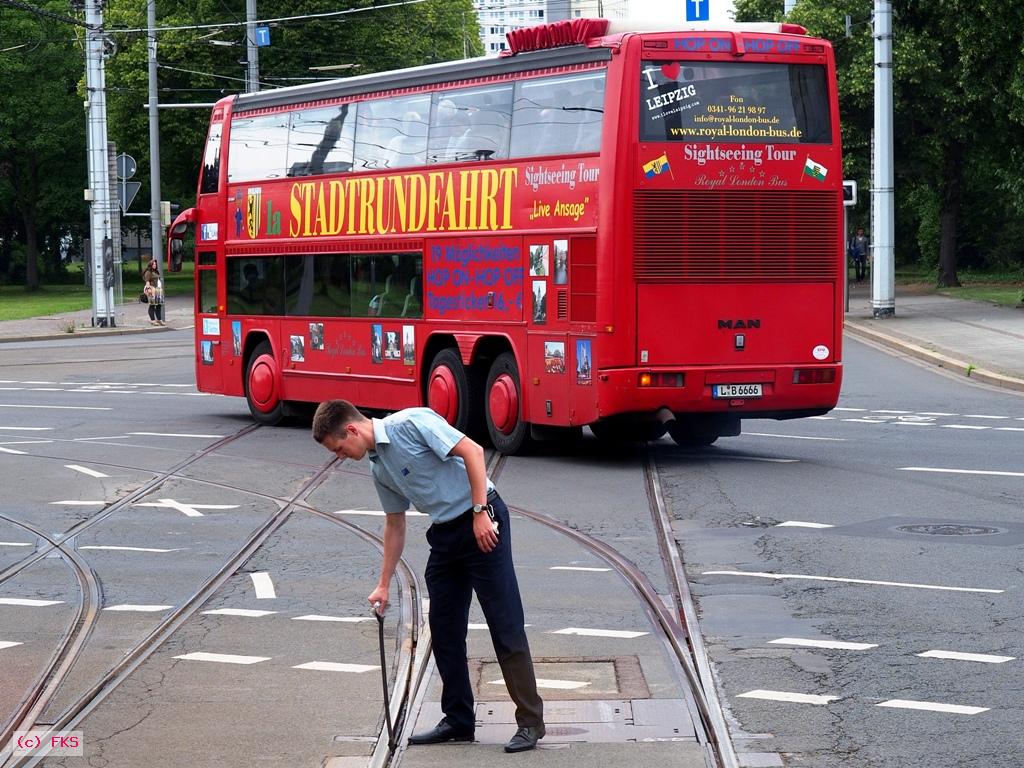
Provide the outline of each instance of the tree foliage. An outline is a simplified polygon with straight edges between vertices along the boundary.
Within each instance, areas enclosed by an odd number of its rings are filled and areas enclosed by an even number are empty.
[[[957,285],[958,265],[1021,269],[1024,264],[1024,178],[1019,161],[1024,159],[1024,4],[1011,0],[903,0],[893,4],[893,57],[897,256],[902,262],[918,261],[937,266],[939,285]],[[864,190],[870,177],[870,141],[873,122],[873,42],[871,26],[872,5],[865,0],[799,0],[788,20],[804,25],[811,34],[831,39],[836,53],[847,175],[859,178]],[[737,20],[782,20],[782,0],[737,0]],[[851,16],[853,35],[845,38],[844,17]]]

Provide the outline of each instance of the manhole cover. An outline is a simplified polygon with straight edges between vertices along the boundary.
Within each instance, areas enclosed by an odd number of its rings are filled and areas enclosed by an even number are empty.
[[[949,524],[934,524],[930,525],[914,525],[898,526],[897,530],[909,533],[948,536],[967,536],[990,535],[1002,533],[1000,529],[991,527]]]

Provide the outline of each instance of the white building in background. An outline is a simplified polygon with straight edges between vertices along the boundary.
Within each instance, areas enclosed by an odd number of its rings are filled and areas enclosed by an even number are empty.
[[[486,55],[495,56],[507,47],[505,34],[512,30],[565,19],[601,17],[620,20],[625,18],[648,19],[663,19],[671,15],[677,15],[681,23],[685,20],[685,0],[473,0],[480,26],[480,34]],[[709,4],[710,23],[727,22],[732,20],[734,6],[732,0],[699,0]]]

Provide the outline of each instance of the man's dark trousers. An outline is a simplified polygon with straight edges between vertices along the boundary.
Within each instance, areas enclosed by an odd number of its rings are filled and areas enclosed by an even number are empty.
[[[468,671],[466,639],[472,592],[476,593],[489,627],[493,645],[509,693],[516,705],[516,719],[519,726],[537,726],[543,724],[543,703],[537,691],[532,659],[524,626],[524,612],[513,565],[508,508],[498,495],[489,496],[499,526],[498,545],[491,553],[481,553],[473,533],[473,515],[471,511],[450,522],[431,525],[426,534],[431,548],[425,574],[430,602],[429,620],[435,661],[443,684],[441,707],[449,724],[460,732],[473,732],[475,726],[474,699]]]

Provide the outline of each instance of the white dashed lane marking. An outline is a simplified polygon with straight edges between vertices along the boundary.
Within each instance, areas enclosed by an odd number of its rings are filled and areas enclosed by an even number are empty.
[[[0,650],[1,650],[17,646],[24,644],[20,642],[8,641],[0,641]]]
[[[373,621],[374,619],[370,617],[341,617],[325,615],[302,615],[304,616],[293,617],[293,620],[305,621],[328,622],[351,623],[357,623]]]
[[[551,566],[550,570],[572,571],[587,572],[609,572],[611,568],[573,566]]]
[[[768,641],[772,644],[789,645],[803,647],[809,647],[826,649],[847,650],[865,650],[878,647],[878,644],[860,643],[831,640],[817,640],[801,638],[791,638],[787,637]]]
[[[960,587],[872,580],[799,574],[778,574],[759,572],[752,572],[721,570],[703,572],[704,575],[742,576],[756,578],[805,580],[834,582],[878,586],[888,586],[933,590],[978,593],[1001,594],[1006,590],[997,589]]]
[[[62,604],[63,601],[44,600],[36,599],[6,598],[0,598],[0,605],[24,606],[31,607],[43,607]]]
[[[876,704],[875,706],[947,713],[973,715],[988,711],[989,708],[910,700],[893,699]]]
[[[801,703],[817,705],[824,705],[829,703],[838,699],[838,696],[804,694],[793,692],[758,689],[739,694],[738,697],[794,703]]]
[[[784,521],[773,527],[799,527],[817,529],[827,529],[835,526],[834,525],[813,522],[801,521]]]
[[[177,549],[171,549],[149,548],[109,545],[86,545],[78,547],[79,550],[98,550],[121,551],[156,553],[168,553],[181,550]]]
[[[379,670],[380,666],[375,666],[356,664],[317,661],[313,661],[291,667],[294,669],[354,673],[359,674],[372,671]]]
[[[10,542],[0,541],[0,546],[19,547],[24,547],[33,546],[33,544],[24,542]]]
[[[195,652],[173,657],[173,658],[183,660],[248,665],[254,664],[270,660],[271,657],[245,656],[241,655],[223,654],[200,652]]]
[[[611,630],[588,628],[569,627],[564,629],[554,631],[550,634],[572,635],[598,637],[632,639],[649,634],[647,632],[635,631]]]
[[[250,574],[255,590],[256,599],[273,599],[277,597],[269,572],[258,572]]]
[[[103,473],[80,465],[72,464],[68,465],[63,465],[67,468],[95,478],[105,478],[110,477]]]
[[[918,657],[952,660],[999,664],[1014,660],[1017,657],[983,654],[958,652],[938,650],[931,650],[917,654]]]
[[[1009,477],[1024,477],[1024,472],[1019,472],[988,470],[979,470],[948,468],[926,467],[902,467],[898,470],[903,471],[934,473],[963,474],[972,475],[1004,476]]]
[[[222,615],[246,617],[261,617],[274,614],[277,611],[246,609],[223,608],[219,609],[215,609],[201,612],[205,615]]]
[[[168,605],[155,605],[133,604],[119,604],[117,605],[108,606],[102,609],[106,611],[125,612],[162,612],[170,609],[174,606]]]
[[[50,431],[54,429],[51,427],[22,427],[4,426],[0,426],[0,430],[9,431]]]

